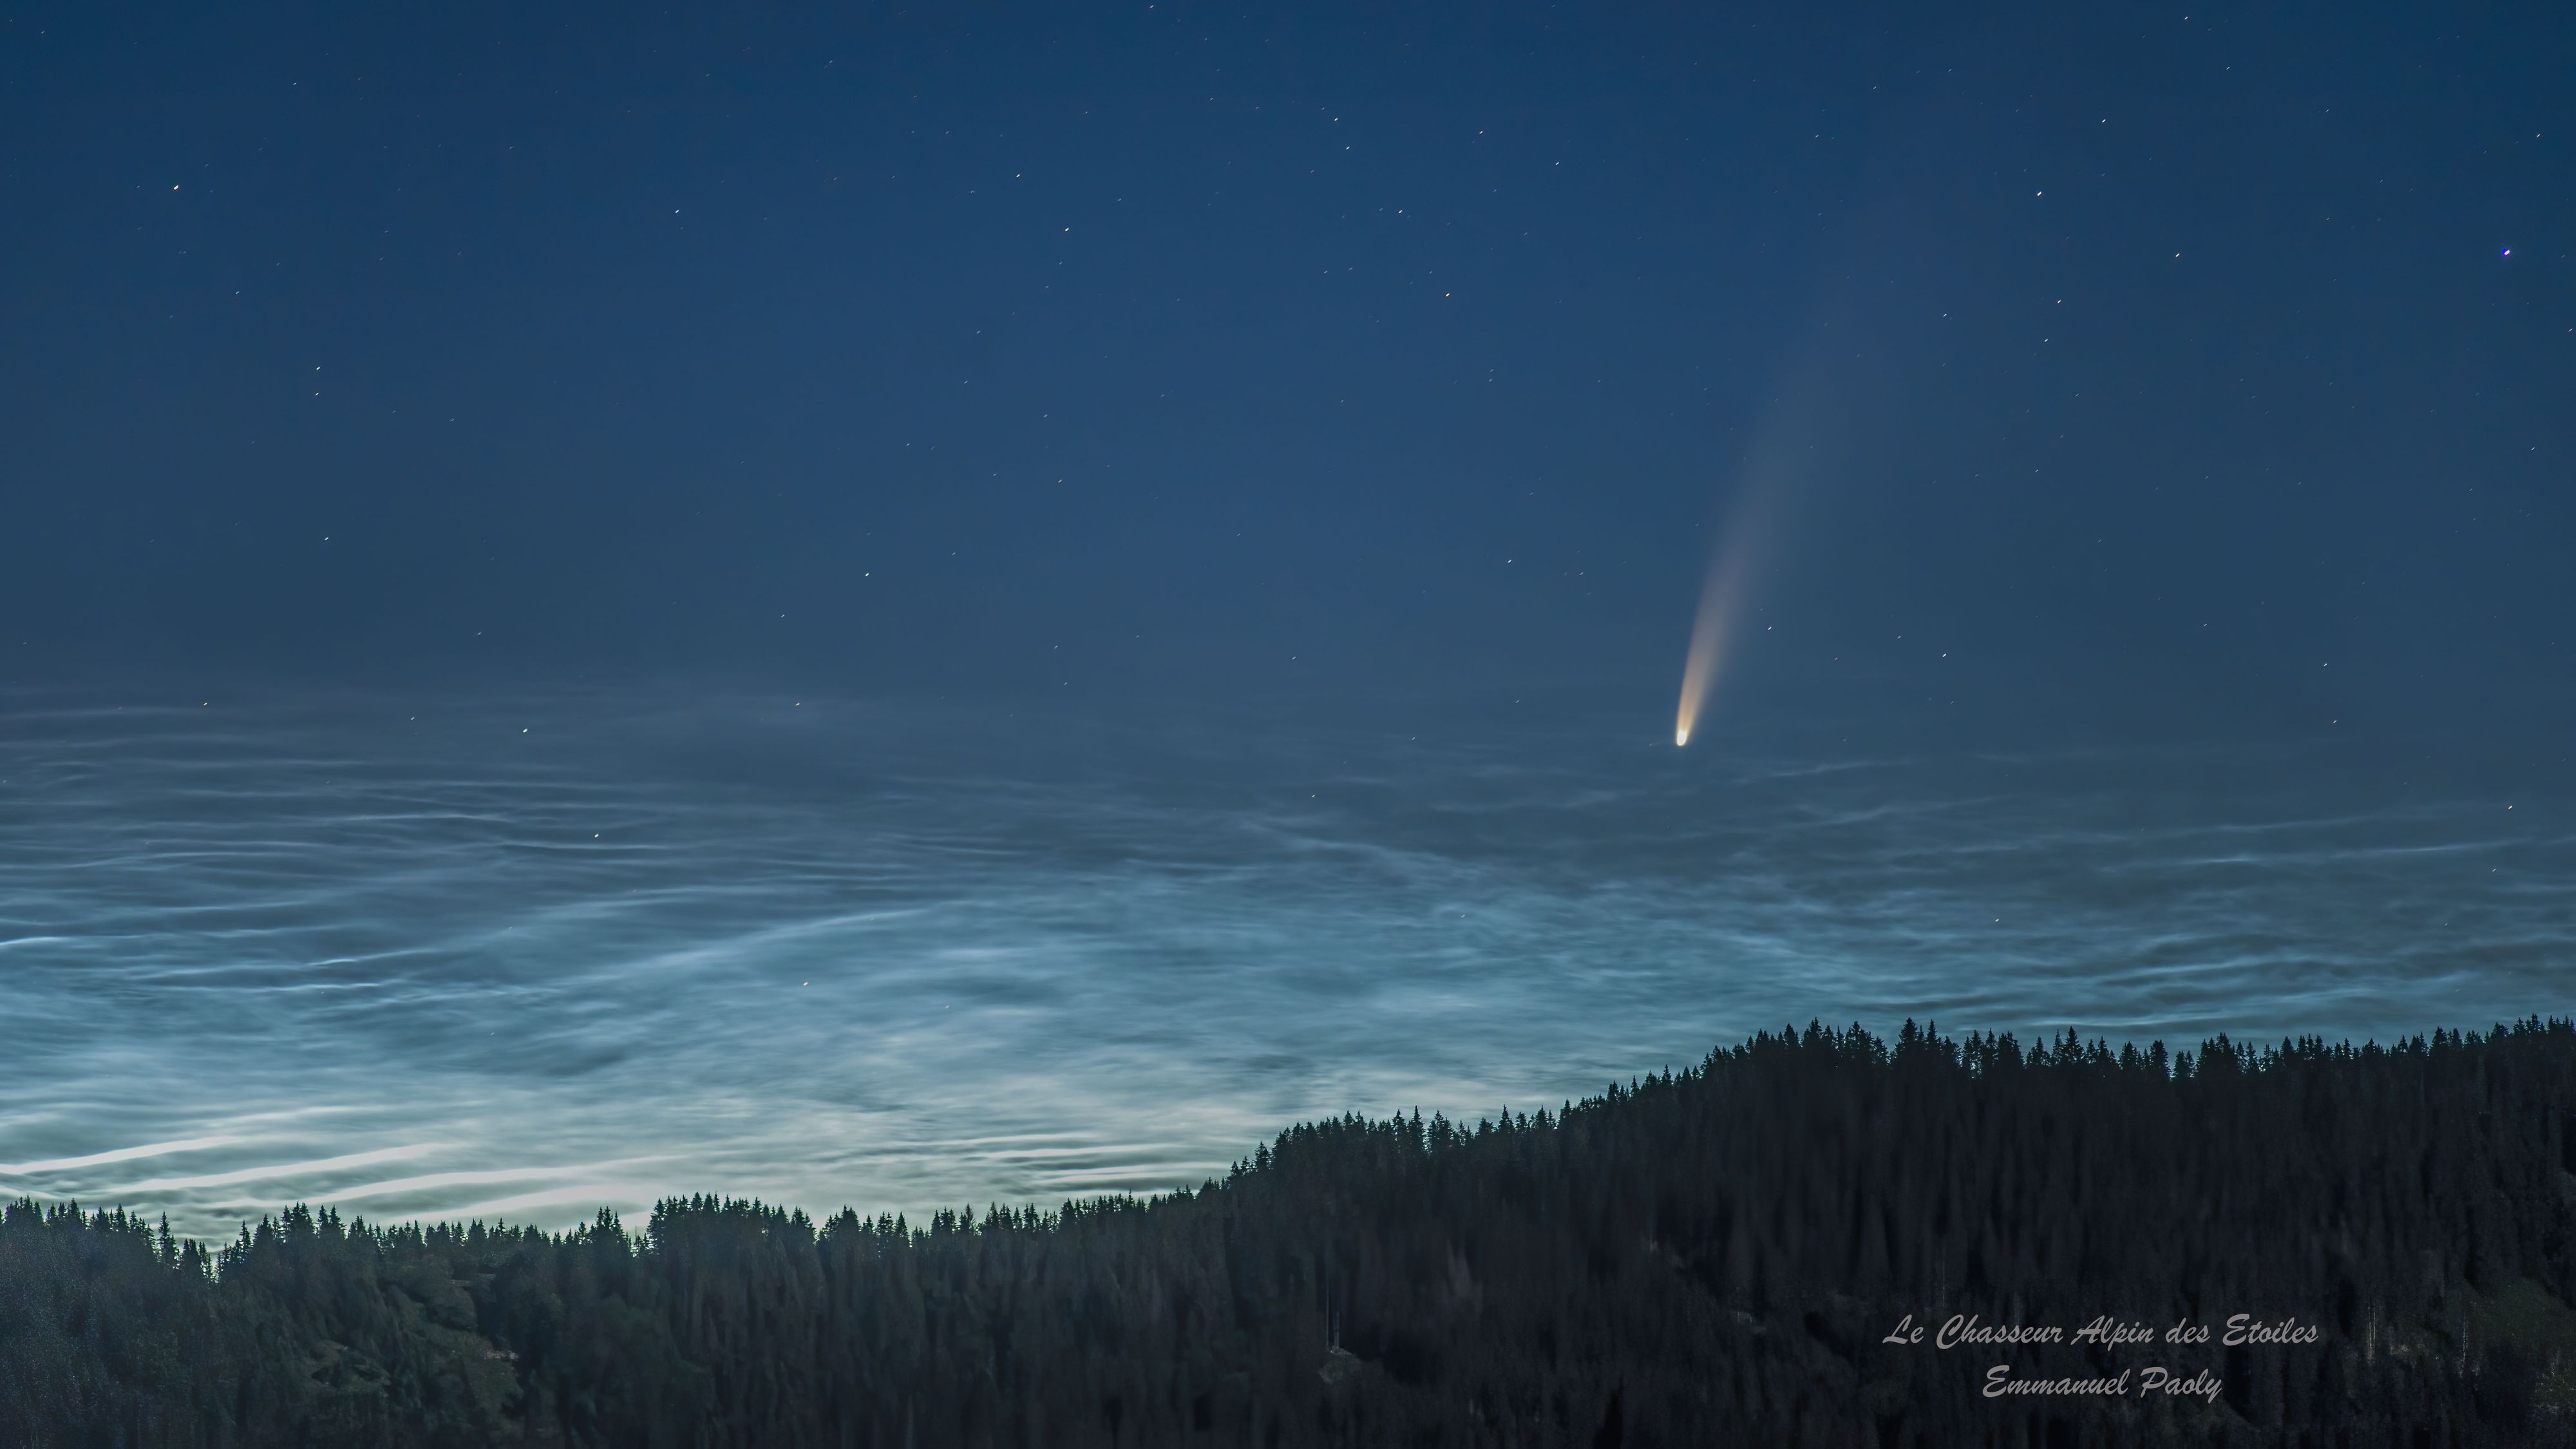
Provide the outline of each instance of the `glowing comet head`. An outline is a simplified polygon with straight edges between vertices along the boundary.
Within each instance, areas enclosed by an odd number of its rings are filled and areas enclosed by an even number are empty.
[[[1687,726],[1678,726],[1675,733],[1675,743],[1677,747],[1687,746],[1689,737],[1689,730]]]

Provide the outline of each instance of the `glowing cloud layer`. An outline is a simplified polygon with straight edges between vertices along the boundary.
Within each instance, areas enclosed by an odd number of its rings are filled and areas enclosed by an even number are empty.
[[[289,696],[173,706],[0,702],[0,1055],[15,1071],[0,1111],[0,1196],[125,1207],[219,1239],[286,1202],[338,1203],[373,1220],[498,1218],[557,1230],[697,1190],[866,1214],[1197,1185],[1290,1122],[1351,1110],[1473,1113],[1574,1097],[1790,1019],[2106,1031],[2114,1041],[2479,1026],[2562,1000],[2576,933],[2566,767],[2515,766],[2515,812],[2483,786],[2385,797],[2394,755],[2357,741],[2044,755],[1852,750],[1841,722],[1767,732],[1837,740],[1829,754],[1762,746],[1731,723],[1785,535],[1756,527],[1729,540],[1755,567],[1720,572],[1700,742],[1728,748],[1683,770],[1587,713],[1440,739],[1313,728],[1244,711],[1162,709],[1134,724],[1063,714],[1041,731],[972,710],[731,696],[710,688],[422,698]]]

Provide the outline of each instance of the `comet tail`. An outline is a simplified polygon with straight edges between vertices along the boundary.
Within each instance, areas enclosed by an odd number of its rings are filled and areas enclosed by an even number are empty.
[[[1743,572],[1741,561],[1730,548],[1715,561],[1703,591],[1686,656],[1675,730],[1675,745],[1686,747],[1723,664]]]

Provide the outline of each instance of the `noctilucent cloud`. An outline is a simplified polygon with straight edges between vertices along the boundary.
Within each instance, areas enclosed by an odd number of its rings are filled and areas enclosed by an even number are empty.
[[[302,1200],[385,1219],[494,1216],[552,1227],[701,1190],[876,1212],[1194,1184],[1292,1120],[1333,1112],[1533,1110],[1808,1019],[2151,1039],[2389,1036],[2571,1011],[2571,816],[2576,181],[2561,66],[2576,21],[2538,5],[2462,16],[2032,7],[1991,13],[1502,9],[1469,16],[1147,6],[859,16],[229,12],[135,24],[73,6],[0,15],[0,431],[0,1060],[0,1193],[138,1208],[207,1234]]]

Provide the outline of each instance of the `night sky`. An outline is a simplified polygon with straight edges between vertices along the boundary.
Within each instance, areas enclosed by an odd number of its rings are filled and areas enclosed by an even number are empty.
[[[249,9],[149,15],[40,4],[0,10],[0,1039],[32,1090],[0,1115],[0,1189],[166,1208],[203,1227],[305,1196],[380,1214],[574,1218],[681,1190],[754,1190],[819,1209],[1031,1198],[1195,1180],[1299,1114],[1553,1101],[1793,1018],[2152,1036],[2404,1033],[2570,1009],[2576,542],[2576,22],[2563,7],[1632,7],[659,11]],[[1676,753],[1673,702],[1713,559],[1735,602],[1702,729]]]

